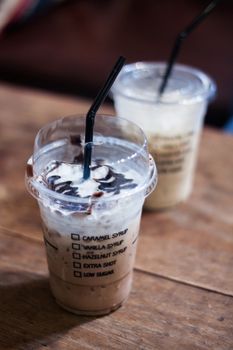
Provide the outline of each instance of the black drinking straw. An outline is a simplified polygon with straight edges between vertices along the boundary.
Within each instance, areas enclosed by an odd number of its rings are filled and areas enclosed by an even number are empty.
[[[109,91],[125,62],[125,57],[120,56],[117,61],[107,79],[104,85],[97,95],[86,116],[85,138],[84,157],[84,165],[83,178],[87,180],[90,176],[90,170],[92,151],[93,134],[95,117],[97,111],[105,99]]]
[[[179,33],[176,39],[169,58],[164,76],[161,84],[159,90],[159,94],[162,95],[164,91],[172,71],[173,66],[178,55],[180,50],[181,45],[184,39],[210,14],[210,12],[216,7],[217,3],[221,0],[212,0],[204,9],[184,30]]]

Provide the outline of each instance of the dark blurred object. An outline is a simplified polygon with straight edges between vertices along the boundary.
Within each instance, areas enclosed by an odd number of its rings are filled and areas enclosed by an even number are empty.
[[[7,27],[11,27],[20,23],[22,23],[37,14],[42,12],[47,9],[65,0],[0,0],[0,31],[4,30]]]
[[[138,0],[76,0],[63,3],[44,15],[34,17],[32,21],[26,22],[15,30],[5,31],[0,40],[0,78],[11,82],[25,84],[45,89],[49,89],[70,94],[93,96],[102,84],[116,58],[120,55],[124,55],[128,62],[144,60],[151,61],[163,61],[167,59],[176,36],[203,8],[208,2],[195,0],[158,1],[148,0],[143,2]],[[218,95],[210,107],[205,122],[210,125],[221,127],[225,124],[230,115],[233,96],[233,48],[232,44],[233,30],[232,20],[233,8],[233,1],[223,0],[212,13],[190,36],[186,41],[178,58],[178,62],[193,66],[203,70],[216,81],[218,88]]]

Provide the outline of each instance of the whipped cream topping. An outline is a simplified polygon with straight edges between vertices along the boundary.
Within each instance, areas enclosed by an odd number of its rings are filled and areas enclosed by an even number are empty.
[[[59,193],[85,198],[92,197],[96,197],[109,196],[118,194],[123,190],[129,190],[135,188],[138,184],[132,179],[135,179],[131,171],[124,174],[116,172],[114,168],[101,162],[97,162],[91,169],[91,174],[89,179],[83,181],[83,168],[81,164],[69,163],[55,161],[52,160],[37,180],[50,189]]]

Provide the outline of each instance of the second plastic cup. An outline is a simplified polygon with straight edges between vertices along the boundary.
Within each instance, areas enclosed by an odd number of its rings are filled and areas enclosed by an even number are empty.
[[[92,315],[100,315],[108,313],[118,308],[128,296],[131,288],[133,267],[135,256],[142,209],[145,197],[152,191],[156,183],[156,170],[154,162],[149,156],[145,135],[137,125],[121,118],[96,115],[93,145],[92,164],[105,164],[110,170],[109,175],[102,183],[107,182],[106,188],[115,191],[113,195],[99,196],[100,192],[88,196],[78,197],[53,191],[38,181],[46,168],[51,161],[62,162],[73,165],[82,161],[81,155],[83,146],[85,123],[85,116],[63,118],[48,125],[41,129],[36,137],[33,156],[29,160],[26,181],[29,192],[37,199],[40,209],[44,230],[44,235],[50,278],[51,289],[58,303],[64,308],[77,314]],[[134,174],[129,182],[137,185],[128,186],[128,190],[121,189],[120,182],[123,176],[129,177]]]
[[[160,209],[172,206],[186,199],[191,193],[199,140],[204,116],[206,112],[209,100],[214,95],[216,87],[213,81],[204,73],[194,68],[182,65],[175,65],[173,72],[170,78],[166,89],[163,95],[159,97],[158,92],[166,66],[164,63],[155,63],[140,62],[124,66],[112,89],[113,98],[117,113],[120,117],[124,117],[138,124],[144,131],[147,136],[149,144],[149,149],[156,162],[158,170],[158,185],[155,190],[146,200],[145,207],[152,209]]]

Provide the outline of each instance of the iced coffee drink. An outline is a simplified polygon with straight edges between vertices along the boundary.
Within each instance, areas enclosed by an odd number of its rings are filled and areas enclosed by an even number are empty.
[[[170,78],[166,89],[161,97],[158,93],[165,69],[165,64],[159,63],[148,63],[138,62],[138,63],[127,65],[123,68],[112,89],[115,107],[118,115],[133,121],[139,125],[144,131],[148,139],[150,152],[156,161],[158,172],[158,185],[155,190],[146,200],[145,206],[150,209],[160,209],[172,206],[186,199],[191,192],[196,161],[199,141],[203,120],[208,104],[209,98],[215,93],[215,85],[211,79],[204,73],[196,69],[182,65],[175,65],[173,72]]]
[[[96,116],[96,121],[90,179],[83,180],[83,139],[84,117],[69,117],[47,126],[40,131],[35,142],[34,154],[28,165],[29,169],[27,183],[30,192],[37,198],[40,208],[44,231],[44,238],[50,275],[50,283],[52,291],[58,303],[66,309],[79,314],[92,315],[99,315],[108,313],[119,307],[128,296],[131,288],[133,267],[137,244],[143,201],[148,193],[154,188],[156,180],[156,172],[153,160],[149,158],[146,140],[141,130],[135,125],[120,118]]]

